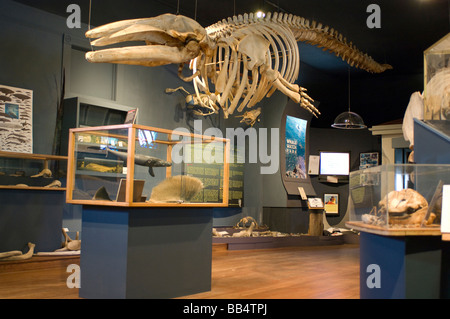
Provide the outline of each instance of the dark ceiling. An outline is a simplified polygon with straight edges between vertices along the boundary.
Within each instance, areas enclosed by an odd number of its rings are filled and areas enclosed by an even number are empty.
[[[205,27],[232,15],[253,12],[258,10],[286,12],[320,22],[337,30],[362,51],[366,52],[379,62],[391,64],[394,68],[383,77],[397,78],[404,76],[416,76],[423,73],[423,52],[450,31],[450,0],[269,0],[144,0],[15,0],[22,3],[63,16],[68,16],[66,10],[68,5],[74,3],[80,5],[83,23],[89,23],[89,12],[91,12],[91,25],[96,26],[119,20],[154,16],[165,13],[178,13],[194,18]],[[337,76],[345,76],[349,67],[338,58],[319,49],[300,44],[301,61],[318,70]],[[372,3],[379,5],[381,10],[381,28],[370,29],[366,22],[369,15],[366,8]],[[356,75],[367,79],[371,74],[355,71]],[[374,120],[374,122],[393,119],[388,116]],[[396,120],[399,115],[392,115]]]

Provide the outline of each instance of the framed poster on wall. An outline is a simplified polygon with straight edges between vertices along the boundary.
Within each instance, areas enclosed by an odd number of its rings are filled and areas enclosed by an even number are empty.
[[[33,91],[25,89],[2,85],[0,85],[0,150],[4,151],[24,153],[33,153],[32,115]]]
[[[307,177],[305,146],[306,144],[306,138],[307,122],[306,120],[290,116],[286,116],[285,144],[285,169],[286,169],[285,173],[286,177],[297,179],[306,179]]]
[[[329,215],[339,215],[339,195],[337,194],[324,194],[324,204],[325,202],[324,209],[326,214]]]
[[[363,169],[376,166],[379,164],[379,153],[377,152],[369,152],[365,153],[360,153],[360,164],[359,168],[362,169]]]

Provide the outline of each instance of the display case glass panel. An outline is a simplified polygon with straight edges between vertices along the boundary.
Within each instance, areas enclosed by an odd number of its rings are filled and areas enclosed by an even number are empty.
[[[75,129],[70,130],[69,149],[69,164],[67,202],[71,203],[99,205],[128,206],[228,206],[229,162],[229,141],[223,138],[192,134],[186,131],[173,131],[131,124]]]
[[[65,184],[67,165],[67,157],[50,155],[9,152],[0,151],[0,188],[15,189],[29,189],[52,190],[65,190]]]
[[[405,234],[409,231],[426,234],[439,233],[440,229],[442,194],[443,185],[450,184],[450,165],[401,164],[383,165],[356,171],[350,173],[350,221],[346,226],[378,231],[401,232]]]
[[[424,52],[424,120],[450,120],[450,88],[449,84],[450,80],[450,32]]]

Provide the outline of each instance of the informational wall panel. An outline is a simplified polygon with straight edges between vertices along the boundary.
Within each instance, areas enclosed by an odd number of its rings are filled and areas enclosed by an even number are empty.
[[[2,85],[0,85],[0,151],[6,151],[24,153],[33,153],[33,144],[32,123],[33,115],[32,111],[33,97],[33,91],[25,89]]]

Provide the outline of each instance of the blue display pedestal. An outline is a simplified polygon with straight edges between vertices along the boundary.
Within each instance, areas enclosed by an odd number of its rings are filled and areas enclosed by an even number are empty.
[[[360,232],[360,299],[437,299],[441,297],[441,288],[442,242],[440,236],[385,236],[362,232]],[[379,280],[379,288],[374,284]]]
[[[414,119],[414,158],[416,163],[421,164],[450,164],[450,121],[428,121],[426,122]]]
[[[82,225],[82,242],[80,262],[81,284],[79,295],[83,298],[172,298],[211,290],[212,230],[212,208],[146,208],[83,206]]]
[[[26,243],[30,242],[36,245],[34,252],[51,252],[57,249],[61,248],[63,220],[63,214],[65,203],[65,192],[60,190],[11,189],[1,189],[0,194],[0,252],[16,250],[22,250],[25,254],[29,249]]]

